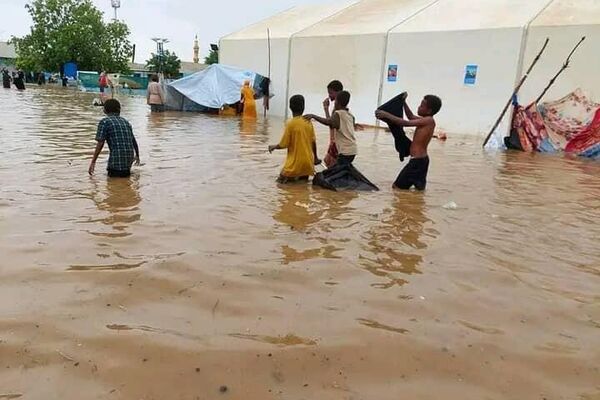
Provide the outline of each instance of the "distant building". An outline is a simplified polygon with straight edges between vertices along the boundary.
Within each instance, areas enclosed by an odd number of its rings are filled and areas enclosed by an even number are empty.
[[[193,49],[193,63],[199,64],[199,52],[200,48],[199,47],[199,43],[197,35],[195,37]]]
[[[180,71],[184,77],[193,74],[197,72],[202,71],[208,67],[206,64],[193,62],[181,62],[181,67]]]
[[[14,69],[16,57],[17,57],[15,46],[6,42],[0,42],[0,68],[5,68]]]

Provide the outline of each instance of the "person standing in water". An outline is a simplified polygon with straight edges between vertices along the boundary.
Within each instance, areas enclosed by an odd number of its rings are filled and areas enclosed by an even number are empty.
[[[287,183],[299,181],[308,181],[309,177],[315,174],[314,165],[321,162],[318,158],[315,132],[312,123],[303,118],[305,106],[305,100],[303,96],[299,95],[294,95],[288,102],[294,118],[287,122],[283,136],[278,144],[269,146],[267,150],[271,153],[275,150],[286,149],[288,150],[286,161],[278,179],[278,183]]]
[[[151,112],[164,112],[164,98],[162,88],[159,82],[158,74],[151,77],[151,82],[148,86],[147,91],[147,103],[151,108]]]
[[[24,79],[25,81],[25,76],[22,70],[19,69],[16,76],[13,80],[13,82],[17,89],[21,91],[25,90],[25,84]]]
[[[329,83],[327,87],[328,96],[323,102],[323,106],[326,119],[330,119],[332,114],[330,108],[331,110],[331,106],[335,101],[337,96],[340,92],[344,90],[343,84],[338,80],[334,80]],[[330,141],[326,156],[325,156],[323,161],[328,168],[336,164],[337,161],[338,151],[337,147],[335,143],[335,130],[332,128],[330,128]]]
[[[109,177],[129,177],[131,173],[131,167],[134,163],[140,165],[139,149],[131,124],[124,118],[120,117],[121,107],[120,102],[114,99],[109,99],[104,104],[104,110],[106,117],[101,120],[98,125],[96,137],[97,145],[91,162],[88,171],[90,175],[94,174],[96,162],[106,141],[110,151],[107,168]]]
[[[408,190],[413,186],[419,191],[425,190],[427,182],[427,176],[429,167],[428,146],[434,135],[436,124],[434,117],[440,110],[442,106],[442,102],[440,98],[434,95],[428,95],[423,98],[417,112],[418,115],[414,115],[408,105],[404,102],[404,109],[407,119],[400,118],[382,110],[377,110],[375,114],[377,119],[386,121],[391,124],[403,127],[414,127],[415,129],[413,141],[410,150],[411,159],[406,167],[401,171],[393,185],[394,189]],[[408,95],[404,94],[404,101]]]
[[[11,83],[12,79],[7,69],[3,69],[2,72],[2,74],[3,88],[8,89],[12,88],[11,87]]]
[[[100,99],[102,103],[104,100],[106,87],[108,86],[108,79],[104,70],[100,74],[98,82],[99,86],[100,94]]]
[[[241,102],[243,105],[243,118],[257,118],[257,113],[255,97],[255,93],[253,89],[250,85],[250,81],[246,80],[242,88],[241,93]]]

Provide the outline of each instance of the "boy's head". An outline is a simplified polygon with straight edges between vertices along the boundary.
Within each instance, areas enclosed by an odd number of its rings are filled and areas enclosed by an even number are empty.
[[[121,106],[119,101],[115,99],[109,99],[105,101],[104,106],[104,112],[106,115],[117,114],[115,115],[120,115],[121,110]]]
[[[330,82],[327,87],[329,98],[332,101],[334,101],[339,93],[340,92],[344,90],[343,85],[340,81],[336,80]]]
[[[337,110],[346,109],[348,106],[351,98],[351,94],[347,91],[340,91],[337,95],[335,102],[335,109]]]
[[[158,75],[154,74],[153,74],[151,78],[151,81],[154,82],[159,82],[159,78]]]
[[[289,102],[290,108],[294,116],[299,116],[303,114],[305,109],[305,98],[301,95],[295,95],[291,97]]]
[[[438,96],[432,95],[426,95],[422,101],[418,109],[418,115],[422,117],[433,116],[437,114],[440,110],[442,106],[442,101]]]

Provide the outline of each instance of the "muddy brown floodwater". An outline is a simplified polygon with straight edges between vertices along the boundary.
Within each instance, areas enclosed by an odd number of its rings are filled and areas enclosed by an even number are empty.
[[[124,116],[132,122],[141,147],[143,164],[129,180],[107,180],[103,165],[107,155],[101,157],[94,178],[86,174],[101,108],[91,106],[93,95],[53,89],[31,88],[22,94],[10,89],[0,93],[0,399],[239,399],[249,400],[546,399],[600,400],[600,163],[562,157],[512,153],[484,154],[479,148],[480,140],[456,137],[432,144],[430,186],[426,193],[395,193],[389,188],[400,167],[388,133],[360,132],[357,167],[383,189],[378,193],[334,193],[303,186],[278,187],[274,181],[285,155],[266,153],[267,144],[279,140],[283,120],[242,124],[239,120],[177,113],[150,116],[142,98],[123,98]],[[324,151],[328,133],[319,129],[319,146]]]

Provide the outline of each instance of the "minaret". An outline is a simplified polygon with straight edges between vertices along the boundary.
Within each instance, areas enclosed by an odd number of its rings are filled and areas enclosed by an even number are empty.
[[[195,37],[193,51],[194,56],[193,57],[193,62],[197,64],[199,63],[199,44],[197,34]]]

